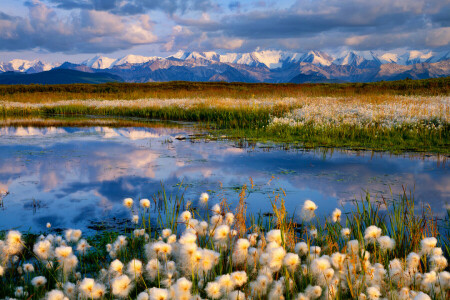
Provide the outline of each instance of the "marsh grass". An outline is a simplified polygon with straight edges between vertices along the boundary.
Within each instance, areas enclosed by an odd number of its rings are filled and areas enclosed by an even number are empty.
[[[35,117],[64,116],[70,118],[81,116],[91,116],[166,120],[196,122],[201,126],[215,132],[221,129],[220,135],[261,141],[268,140],[279,142],[300,144],[306,147],[342,147],[356,149],[370,149],[396,152],[415,151],[441,153],[449,153],[450,146],[449,127],[450,110],[449,101],[449,78],[414,81],[410,80],[361,84],[308,84],[304,85],[280,84],[206,83],[177,82],[138,84],[127,84],[117,83],[96,85],[18,86],[0,86],[0,114],[3,118],[16,117]]]
[[[47,85],[0,85],[0,99],[8,101],[29,102],[36,103],[76,99],[80,100],[95,99],[102,99],[106,100],[117,99],[133,100],[145,98],[170,99],[183,98],[205,98],[210,99],[233,98],[237,99],[307,97],[343,97],[364,96],[364,98],[376,98],[380,96],[397,95],[421,95],[425,96],[448,95],[450,91],[450,77],[441,78],[421,80],[405,80],[386,82],[362,83],[327,84],[278,84],[256,83],[192,82],[184,82],[178,81],[154,83],[117,83],[95,84]]]
[[[393,153],[414,152],[423,152],[440,153],[445,155],[450,153],[450,125],[446,124],[441,130],[413,129],[405,127],[393,129],[387,128],[362,128],[350,125],[343,125],[338,127],[318,128],[312,125],[310,126],[294,127],[285,125],[277,125],[269,127],[264,130],[246,129],[220,129],[216,131],[210,131],[214,136],[219,137],[224,135],[230,139],[247,141],[248,142],[270,142],[284,144],[288,147],[319,148],[321,147],[334,148],[343,148],[357,150],[362,150],[385,151]]]
[[[421,242],[423,238],[432,236],[436,237],[445,257],[449,259],[448,228],[437,227],[437,220],[425,206],[419,211],[414,205],[414,200],[406,191],[397,197],[374,199],[369,193],[362,199],[354,202],[354,207],[342,215],[340,222],[334,222],[329,218],[314,218],[310,221],[295,222],[298,218],[295,212],[287,212],[284,206],[286,194],[280,188],[269,197],[272,204],[272,212],[265,214],[248,214],[246,210],[246,202],[248,195],[254,187],[252,181],[250,186],[244,185],[241,189],[236,207],[230,206],[225,198],[218,199],[223,217],[230,212],[234,213],[234,221],[230,228],[236,230],[236,235],[228,235],[226,245],[218,246],[213,239],[213,234],[198,235],[198,247],[219,252],[218,262],[208,273],[186,272],[187,261],[179,260],[174,252],[170,257],[177,262],[179,277],[184,276],[192,282],[191,292],[204,298],[208,296],[205,290],[206,282],[212,282],[219,276],[236,271],[245,271],[249,279],[239,290],[249,298],[270,299],[269,291],[255,298],[252,283],[266,271],[262,271],[263,266],[259,261],[254,265],[237,265],[233,260],[237,238],[245,238],[252,233],[258,234],[258,249],[264,249],[270,242],[273,230],[280,230],[279,247],[290,253],[295,252],[296,243],[303,242],[308,246],[307,253],[315,246],[321,247],[320,253],[321,257],[339,252],[344,254],[349,253],[348,240],[357,240],[361,251],[370,253],[369,266],[379,264],[388,270],[393,259],[398,258],[401,262],[405,261],[408,254],[412,252],[421,253]],[[140,223],[121,232],[103,231],[85,238],[92,247],[85,255],[78,255],[79,262],[77,268],[63,276],[56,260],[52,268],[45,268],[45,261],[38,260],[32,250],[37,238],[36,234],[23,234],[24,249],[14,262],[3,262],[3,266],[7,266],[4,276],[0,277],[0,297],[13,296],[17,286],[22,286],[28,294],[16,298],[27,299],[44,297],[48,291],[62,286],[66,281],[79,282],[85,277],[94,278],[106,285],[106,293],[100,298],[109,299],[116,299],[109,288],[110,279],[105,278],[103,269],[107,270],[111,261],[117,258],[125,264],[134,258],[146,262],[144,246],[166,238],[161,239],[161,230],[165,228],[171,229],[179,238],[188,227],[189,222],[181,222],[179,217],[186,207],[194,219],[210,222],[210,230],[214,231],[218,226],[211,223],[212,209],[187,202],[184,197],[185,188],[179,185],[179,189],[169,194],[162,184],[160,191],[151,199],[156,210],[132,207],[131,213],[140,215]],[[317,276],[311,268],[317,256],[300,254],[304,265],[291,272],[285,265],[271,274],[274,290],[278,281],[282,282],[285,287],[280,295],[288,299],[295,299],[297,294],[304,291],[307,286],[317,284]],[[341,271],[341,282],[330,295],[331,282],[319,283],[323,299],[350,299],[366,292],[372,279],[370,268],[366,266],[351,275]],[[368,243],[364,235],[368,226],[377,226],[381,231],[381,235],[387,235],[395,241],[395,249],[386,251],[381,250],[377,244]],[[154,280],[139,275],[134,281],[134,288],[128,293],[128,298],[135,299],[141,292],[154,287],[162,287],[162,280],[168,275],[161,271]],[[382,280],[381,293],[389,299],[397,299],[396,293],[402,286],[387,274]],[[116,241],[119,235],[126,235],[127,245],[112,256],[106,247]],[[439,292],[427,291],[434,299],[449,299],[450,288],[441,288]],[[347,254],[346,264],[358,266],[364,260],[362,253],[355,256]],[[36,288],[30,283],[32,278],[38,275],[46,276],[47,282],[44,287]],[[422,257],[417,271],[423,274],[431,270],[426,255]],[[17,272],[17,268],[27,262],[31,262],[36,270],[29,274]],[[350,228],[350,237],[344,238],[340,232],[343,227]],[[134,230],[144,230],[148,238],[134,235]],[[422,288],[419,282],[407,285],[417,291]],[[311,235],[311,229],[317,229],[317,236]],[[448,225],[448,219],[442,222]],[[1,253],[4,260],[6,253]],[[0,238],[6,237],[4,232]],[[68,245],[76,245],[68,241]]]

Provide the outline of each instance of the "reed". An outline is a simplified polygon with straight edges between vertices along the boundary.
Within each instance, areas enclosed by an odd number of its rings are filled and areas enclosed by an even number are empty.
[[[449,84],[449,77],[419,80],[405,80],[386,82],[329,84],[331,83],[315,84],[285,84],[251,83],[201,82],[183,82],[179,81],[147,83],[117,83],[95,84],[45,85],[0,85],[0,99],[8,101],[41,103],[43,101],[55,101],[76,99],[80,100],[97,99],[102,99],[106,100],[117,99],[135,100],[145,98],[171,99],[182,98],[206,98],[210,99],[231,98],[237,99],[307,97],[346,97],[363,96],[367,98],[394,95],[420,95],[425,96],[448,95],[450,91]]]
[[[69,230],[62,236],[46,234],[39,236],[12,231],[4,234],[0,249],[2,267],[0,297],[61,299],[65,297],[91,299],[223,299],[355,299],[447,299],[450,295],[450,274],[448,270],[448,235],[440,231],[436,218],[424,207],[420,211],[415,207],[413,199],[405,192],[397,197],[392,196],[375,199],[368,193],[363,200],[355,201],[353,210],[342,212],[337,208],[330,217],[320,218],[315,216],[316,205],[311,201],[305,202],[298,216],[284,209],[285,192],[279,188],[270,198],[274,212],[255,215],[247,214],[245,202],[254,185],[242,186],[237,206],[233,208],[225,199],[215,199],[216,205],[207,204],[210,200],[189,203],[184,197],[185,190],[181,184],[178,191],[168,194],[164,187],[149,201],[156,210],[151,210],[143,199],[138,206],[130,198],[123,201],[131,216],[139,216],[139,220],[122,232],[105,231],[82,240],[80,231]],[[73,256],[77,257],[76,263],[71,263]],[[43,281],[42,286],[35,283],[39,280]]]

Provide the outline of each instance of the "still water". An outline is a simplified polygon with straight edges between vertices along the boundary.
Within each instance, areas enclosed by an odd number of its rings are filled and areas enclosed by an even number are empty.
[[[196,203],[200,193],[207,191],[211,194],[210,203],[220,202],[225,196],[233,209],[236,205],[240,187],[244,184],[251,186],[250,177],[255,185],[249,189],[247,203],[249,212],[255,213],[271,211],[270,199],[282,188],[285,192],[286,207],[291,214],[297,212],[304,200],[311,199],[319,205],[318,216],[325,217],[336,207],[350,210],[353,199],[361,199],[367,190],[375,198],[397,196],[405,188],[408,193],[412,191],[419,210],[427,202],[437,216],[443,217],[450,202],[450,175],[447,164],[437,157],[423,158],[366,152],[309,150],[268,148],[263,145],[240,147],[231,141],[200,141],[189,138],[195,132],[189,127],[121,128],[99,127],[49,127],[45,128],[23,127],[0,127],[0,189],[5,195],[0,210],[0,230],[15,228],[24,231],[43,231],[47,222],[52,223],[53,228],[78,228],[89,232],[93,223],[129,218],[131,213],[122,206],[122,200],[126,197],[151,199],[154,194],[160,190],[162,182],[168,192],[176,193],[181,182],[186,186],[185,199]]]

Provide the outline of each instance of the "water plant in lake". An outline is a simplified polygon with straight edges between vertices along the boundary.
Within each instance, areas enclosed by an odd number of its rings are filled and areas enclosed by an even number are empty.
[[[136,227],[128,233],[104,232],[94,238],[83,239],[81,230],[67,229],[63,236],[51,234],[35,237],[12,230],[8,232],[0,243],[0,296],[26,299],[185,299],[448,299],[450,295],[450,274],[448,270],[448,233],[439,233],[435,219],[425,211],[419,215],[415,214],[414,203],[405,194],[393,203],[386,201],[376,202],[367,195],[363,201],[357,202],[353,211],[345,213],[336,208],[328,219],[320,220],[315,216],[316,204],[310,200],[305,201],[299,214],[302,223],[294,223],[295,216],[287,212],[284,205],[285,193],[281,190],[271,198],[272,212],[264,215],[249,215],[246,211],[247,186],[243,186],[239,195],[239,202],[233,210],[225,200],[211,206],[208,194],[201,194],[198,204],[184,201],[183,195],[168,196],[163,189],[152,201],[159,205],[164,213],[156,212],[157,226],[150,222],[150,200],[125,198],[123,203]]]

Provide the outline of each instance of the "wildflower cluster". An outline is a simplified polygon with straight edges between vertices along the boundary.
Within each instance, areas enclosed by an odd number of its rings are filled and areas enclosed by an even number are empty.
[[[352,126],[360,128],[372,128],[399,129],[403,128],[414,129],[441,130],[445,124],[450,123],[450,102],[448,97],[414,97],[397,97],[396,101],[388,101],[380,103],[374,103],[358,101],[351,99],[327,98],[318,98],[304,104],[301,108],[297,108],[283,117],[274,117],[270,126],[277,126],[281,125],[295,127],[311,126],[324,129],[331,127]]]
[[[248,229],[237,228],[235,222],[238,217],[225,205],[214,204],[203,220],[191,203],[174,217],[174,221],[153,235],[149,227],[145,227],[145,216],[136,221],[144,228],[136,228],[130,235],[119,235],[105,246],[108,255],[94,264],[98,267],[86,272],[87,257],[95,250],[82,236],[82,231],[70,229],[62,236],[49,234],[40,236],[31,249],[26,248],[20,232],[10,231],[0,243],[0,282],[4,288],[0,290],[6,292],[11,285],[10,294],[0,295],[10,299],[42,298],[51,300],[94,299],[205,299],[371,299],[448,299],[450,292],[450,277],[447,260],[435,237],[426,237],[422,239],[416,252],[410,252],[400,257],[393,257],[398,243],[381,228],[373,224],[362,228],[345,228],[340,224],[343,220],[341,210],[335,209],[323,227],[319,224],[315,216],[316,204],[309,199],[303,203],[301,214],[303,230],[298,236],[295,244],[288,243],[287,220],[272,220],[265,226],[255,224]],[[133,212],[134,199],[128,198],[122,202],[134,217],[138,215]],[[144,199],[139,202],[141,208],[147,213],[150,206],[149,200]],[[207,206],[209,195],[203,193],[198,201],[203,207]],[[325,245],[323,241],[330,237],[335,240]]]

